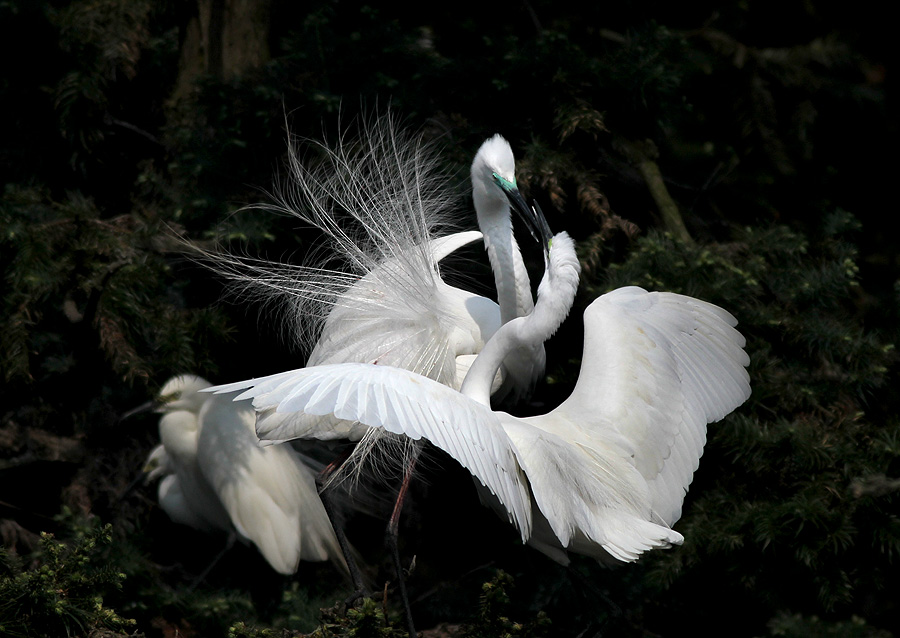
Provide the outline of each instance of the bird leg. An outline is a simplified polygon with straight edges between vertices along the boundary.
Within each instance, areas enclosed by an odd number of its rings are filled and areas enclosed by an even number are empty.
[[[356,600],[369,596],[361,572],[357,564],[351,547],[345,533],[343,515],[335,509],[331,496],[331,492],[327,485],[330,476],[350,454],[348,452],[343,459],[334,461],[324,468],[316,478],[316,482],[321,501],[334,530],[340,547],[347,565],[354,588],[354,592],[345,600],[345,604],[352,605]]]
[[[403,601],[410,638],[417,638],[418,635],[415,628],[405,582],[404,574],[400,559],[398,541],[399,519],[417,459],[422,449],[422,442],[416,442],[413,448],[405,471],[404,476],[385,535],[387,544],[391,552],[398,580],[400,594]]]

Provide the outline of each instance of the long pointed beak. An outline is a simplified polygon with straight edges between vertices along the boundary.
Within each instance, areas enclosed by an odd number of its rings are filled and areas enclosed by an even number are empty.
[[[151,400],[132,409],[122,414],[119,418],[120,423],[126,419],[141,413],[152,411],[158,406],[156,401]]]
[[[533,206],[529,206],[513,181],[507,180],[495,172],[493,175],[495,182],[505,194],[510,203],[512,210],[523,220],[534,239],[539,242],[546,253],[549,248],[552,233],[539,205],[535,201]]]
[[[531,207],[532,221],[541,237],[541,242],[545,257],[549,255],[553,234],[537,200],[533,200],[533,206]],[[532,230],[533,236],[536,231]]]

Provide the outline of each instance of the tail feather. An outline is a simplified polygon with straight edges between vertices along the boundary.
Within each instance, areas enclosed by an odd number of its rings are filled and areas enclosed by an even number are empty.
[[[682,543],[683,537],[669,527],[653,522],[649,491],[646,483],[624,452],[612,444],[591,448],[570,444],[553,434],[518,420],[504,425],[516,448],[517,456],[529,481],[537,508],[543,519],[542,524],[535,523],[531,544],[558,562],[560,550],[569,550],[605,561],[611,557],[617,561],[630,562],[637,560],[643,552]]]

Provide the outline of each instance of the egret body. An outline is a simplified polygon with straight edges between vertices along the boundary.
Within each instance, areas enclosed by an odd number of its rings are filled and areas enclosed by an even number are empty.
[[[550,336],[565,316],[574,298],[578,269],[572,241],[562,232],[549,243],[549,260],[532,314],[506,322],[481,352],[459,392],[408,371],[374,364],[342,364],[297,370],[220,387],[220,391],[245,390],[235,399],[252,399],[264,438],[282,440],[294,438],[290,422],[276,416],[277,428],[266,428],[266,418],[293,412],[337,417],[418,439],[427,439],[463,464],[493,495],[526,542],[563,564],[569,550],[604,560],[635,561],[645,550],[680,543],[683,537],[670,527],[680,516],[683,499],[703,451],[707,423],[723,418],[749,397],[748,357],[734,318],[719,307],[682,295],[625,287],[597,298],[584,312],[585,339],[580,376],[572,393],[561,405],[545,414],[521,419],[489,408],[490,382],[502,359],[515,348],[532,347]]]
[[[358,149],[341,141],[334,150],[321,145],[324,161],[314,170],[303,165],[292,148],[290,155],[290,178],[275,194],[274,202],[261,208],[296,217],[323,232],[332,256],[347,265],[344,271],[314,265],[301,267],[216,257],[213,262],[218,270],[257,291],[274,292],[290,300],[290,314],[300,336],[316,335],[307,366],[313,368],[354,361],[406,369],[457,390],[478,353],[504,322],[533,310],[529,279],[511,229],[510,206],[527,215],[527,207],[516,186],[514,157],[508,142],[498,135],[486,141],[478,151],[471,167],[473,199],[481,232],[446,232],[457,219],[437,159],[419,142],[398,134],[390,118],[383,118],[364,130]],[[378,459],[396,462],[405,473],[388,529],[395,561],[399,561],[396,548],[397,520],[420,446],[413,438],[362,423],[337,419],[330,415],[273,413],[257,421],[257,433],[264,438],[267,429],[290,427],[296,438],[357,441],[353,451],[333,476],[360,473],[373,449],[386,450]],[[483,237],[493,271],[500,304],[446,283],[441,276],[440,261],[457,249]],[[492,375],[489,391],[517,398],[529,394],[545,367],[543,343],[509,350]],[[321,317],[319,331],[310,330],[310,317]]]
[[[289,446],[260,448],[254,431],[255,413],[247,403],[234,403],[228,398],[198,392],[212,384],[194,375],[181,375],[168,380],[160,392],[158,409],[162,414],[159,425],[161,445],[152,451],[148,460],[150,475],[163,475],[159,488],[159,504],[174,521],[204,531],[234,532],[243,541],[253,543],[273,569],[284,575],[296,572],[300,560],[317,561],[332,560],[343,566],[342,553],[315,486],[315,474]]]
[[[509,143],[498,134],[484,142],[474,157],[470,172],[476,217],[481,231],[446,232],[458,223],[458,215],[437,158],[429,147],[397,131],[391,118],[385,116],[366,128],[357,143],[341,141],[333,148],[320,144],[321,162],[315,167],[304,166],[293,147],[289,155],[289,179],[279,184],[271,202],[258,208],[294,217],[323,232],[330,265],[295,266],[219,255],[210,256],[212,267],[260,295],[277,294],[288,301],[288,319],[300,341],[313,344],[306,366],[351,362],[375,363],[408,369],[458,389],[474,359],[497,329],[509,319],[531,312],[533,304],[529,278],[512,232],[511,205],[521,214],[530,214],[515,182],[515,160]],[[345,473],[360,472],[369,453],[385,444],[393,447],[381,460],[395,459],[404,468],[417,453],[407,438],[331,418],[285,415],[299,438],[360,441],[344,465]],[[484,241],[494,274],[499,303],[444,282],[439,263],[458,249],[482,237]],[[490,388],[497,395],[517,399],[528,395],[545,369],[543,344],[509,351]],[[277,427],[278,416],[273,416],[257,427]],[[335,270],[334,260],[345,265]]]

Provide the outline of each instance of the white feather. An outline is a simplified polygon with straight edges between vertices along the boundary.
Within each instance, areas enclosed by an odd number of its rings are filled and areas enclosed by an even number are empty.
[[[234,403],[230,397],[198,393],[211,385],[198,377],[186,375],[174,378],[165,384],[161,393],[161,410],[160,430],[162,445],[152,451],[147,463],[153,476],[164,475],[159,487],[159,503],[174,521],[204,531],[236,531],[241,541],[253,543],[275,571],[285,574],[295,573],[300,560],[317,561],[331,560],[346,569],[336,536],[317,492],[314,471],[288,446],[259,447],[254,427],[256,416],[250,403]]]
[[[225,390],[248,388],[238,398],[252,398],[266,437],[288,440],[297,434],[288,422],[266,427],[266,418],[288,411],[326,413],[417,439],[423,436],[455,458],[488,488],[530,544],[563,563],[569,550],[604,560],[633,561],[649,549],[677,544],[684,539],[670,527],[679,518],[683,499],[704,448],[707,424],[736,409],[749,395],[748,358],[734,318],[722,309],[696,299],[670,293],[651,293],[636,287],[623,288],[597,298],[584,312],[585,342],[579,379],[569,399],[547,414],[522,419],[490,410],[485,397],[495,371],[509,349],[548,338],[564,317],[574,297],[578,268],[572,241],[554,240],[535,310],[528,317],[515,319],[501,327],[476,359],[460,393],[407,371],[377,365],[349,364],[310,368],[229,386]]]

